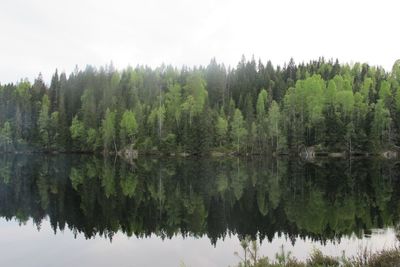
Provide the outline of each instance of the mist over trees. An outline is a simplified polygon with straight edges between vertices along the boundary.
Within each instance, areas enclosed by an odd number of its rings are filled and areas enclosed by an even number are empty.
[[[259,154],[268,154],[274,152],[296,152],[302,147],[314,146],[323,151],[380,151],[398,146],[400,142],[400,60],[396,61],[390,73],[379,67],[358,63],[350,65],[322,58],[306,63],[296,64],[292,59],[282,67],[243,58],[235,68],[228,68],[212,59],[208,66],[177,68],[163,65],[154,69],[145,66],[129,67],[119,72],[111,65],[97,69],[88,65],[85,70],[76,70],[70,74],[54,72],[49,86],[45,84],[40,74],[32,84],[27,80],[22,80],[16,84],[0,84],[0,151],[22,150],[112,152],[131,147],[145,153],[172,153],[185,152],[193,154],[204,154],[214,150]]]

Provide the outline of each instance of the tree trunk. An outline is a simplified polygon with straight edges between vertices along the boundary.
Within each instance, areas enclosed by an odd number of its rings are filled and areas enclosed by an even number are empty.
[[[113,138],[113,140],[115,152],[117,155],[117,148],[115,140],[115,138]]]

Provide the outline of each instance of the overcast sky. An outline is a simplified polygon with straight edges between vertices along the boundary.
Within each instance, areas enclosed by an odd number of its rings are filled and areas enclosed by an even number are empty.
[[[400,58],[400,22],[399,17],[400,5],[393,1],[361,1],[287,0],[265,1],[200,0],[196,1],[182,0],[150,0],[132,1],[114,0],[110,1],[96,0],[0,0],[0,83],[15,82],[27,76],[31,81],[41,72],[47,82],[56,68],[62,71],[71,72],[77,64],[81,69],[88,65],[100,66],[113,62],[116,67],[120,69],[130,65],[145,64],[154,67],[164,63],[179,66],[207,65],[212,57],[230,66],[236,66],[243,53],[248,59],[253,55],[265,62],[270,59],[274,65],[286,62],[292,57],[298,62],[316,59],[320,56],[328,58],[338,58],[342,62],[352,62],[359,61],[382,66],[389,70],[396,59]]]

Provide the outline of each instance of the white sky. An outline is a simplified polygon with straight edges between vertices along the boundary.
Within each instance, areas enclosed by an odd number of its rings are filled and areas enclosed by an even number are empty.
[[[400,58],[400,2],[383,0],[374,1],[340,0],[287,0],[265,1],[200,0],[196,1],[182,0],[148,0],[134,1],[112,0],[0,0],[0,83],[14,82],[26,77],[32,81],[42,71],[45,80],[49,81],[54,70],[71,72],[77,64],[82,69],[88,64],[98,66],[113,62],[116,67],[120,69],[130,65],[145,64],[154,67],[164,63],[179,66],[207,65],[212,57],[227,65],[236,66],[243,53],[249,60],[253,54],[256,59],[260,58],[265,63],[269,58],[274,65],[282,64],[293,57],[297,63],[324,56],[328,58],[338,58],[342,62],[367,62],[374,65],[380,65],[389,70],[396,59]]]

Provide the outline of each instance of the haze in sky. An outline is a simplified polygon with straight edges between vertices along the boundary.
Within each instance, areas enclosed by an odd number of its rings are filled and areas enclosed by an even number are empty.
[[[292,57],[297,62],[307,61],[322,56],[328,59],[337,58],[342,62],[366,62],[390,70],[395,60],[400,58],[400,42],[398,13],[400,5],[395,1],[380,0],[376,1],[332,1],[310,0],[259,1],[205,0],[200,1],[178,0],[163,1],[159,0],[134,1],[76,0],[63,1],[45,0],[1,0],[0,7],[0,83],[15,82],[27,76],[31,81],[41,72],[47,82],[57,67],[61,71],[72,72],[76,65],[83,69],[87,64],[101,66],[112,62],[118,68],[143,64],[155,67],[163,63],[178,66],[206,65],[212,57],[216,57],[217,61],[235,67],[242,55],[259,59],[281,65]]]

